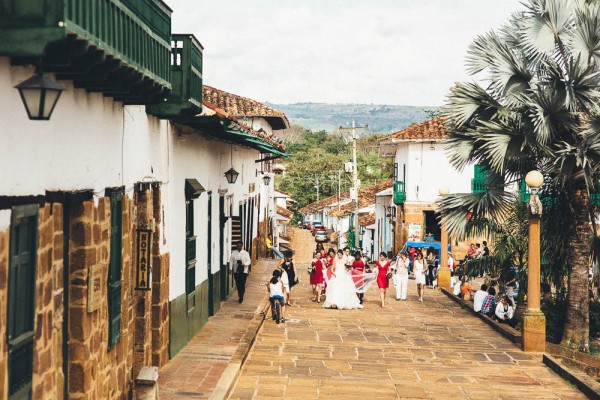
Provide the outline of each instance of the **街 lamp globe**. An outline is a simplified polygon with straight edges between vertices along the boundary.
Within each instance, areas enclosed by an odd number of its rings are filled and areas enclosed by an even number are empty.
[[[450,190],[448,186],[440,186],[439,188],[439,192],[440,196],[447,196],[450,192]]]
[[[532,194],[536,194],[538,190],[542,185],[544,181],[544,179],[542,173],[536,170],[531,170],[533,171],[528,172],[525,178],[525,181],[528,187],[529,186],[532,190]]]

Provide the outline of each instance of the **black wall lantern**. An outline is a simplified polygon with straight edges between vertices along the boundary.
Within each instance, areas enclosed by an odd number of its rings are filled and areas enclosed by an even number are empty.
[[[39,73],[15,86],[18,90],[25,107],[30,120],[49,120],[52,113],[64,88],[52,79]]]
[[[263,179],[263,182],[265,186],[268,186],[270,184],[271,178],[270,176],[265,174],[262,179]]]
[[[232,166],[229,170],[224,173],[225,176],[229,184],[231,184],[235,183],[239,174]]]
[[[231,168],[227,171],[224,174],[229,184],[231,184],[235,183],[237,179],[239,174],[233,167],[232,159],[233,157],[233,146],[231,146]]]

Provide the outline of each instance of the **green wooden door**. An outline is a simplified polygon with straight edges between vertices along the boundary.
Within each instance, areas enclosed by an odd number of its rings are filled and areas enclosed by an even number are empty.
[[[36,286],[37,226],[37,205],[12,208],[10,239],[8,297],[8,315],[7,332],[8,350],[9,400],[15,400],[30,399],[33,367],[34,322]]]
[[[212,273],[212,193],[208,191],[207,222],[207,268],[208,284],[209,288],[208,292],[208,310],[210,316],[214,315],[214,283]]]
[[[108,352],[120,341],[121,323],[121,307],[122,285],[122,214],[123,194],[119,192],[110,194],[111,225],[110,238],[110,254],[108,284]]]

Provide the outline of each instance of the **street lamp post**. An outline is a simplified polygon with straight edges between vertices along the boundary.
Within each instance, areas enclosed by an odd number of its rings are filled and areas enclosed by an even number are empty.
[[[440,289],[443,288],[450,290],[451,279],[451,275],[450,270],[448,267],[448,233],[445,225],[441,220],[441,237],[440,260],[440,264],[438,268],[438,286]],[[439,193],[441,197],[447,196],[450,191],[448,187],[444,186],[439,188]]]
[[[528,276],[527,301],[527,308],[524,314],[523,323],[523,350],[527,352],[544,352],[546,336],[545,331],[546,327],[544,314],[540,309],[540,221],[542,213],[542,204],[539,199],[538,194],[538,190],[543,184],[543,175],[538,171],[529,171],[525,178],[526,183],[531,189],[531,193],[528,206],[529,210]]]

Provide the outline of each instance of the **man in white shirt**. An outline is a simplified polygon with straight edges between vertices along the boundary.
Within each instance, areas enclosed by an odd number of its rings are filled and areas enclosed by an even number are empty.
[[[480,312],[483,304],[483,302],[487,295],[488,295],[487,290],[487,285],[482,283],[481,288],[481,289],[476,292],[474,296],[474,311],[479,312]]]
[[[249,268],[251,264],[251,259],[249,253],[243,249],[243,242],[238,242],[235,250],[232,251],[229,264],[230,270],[233,274],[238,294],[238,302],[242,303],[243,301],[247,276],[249,272]]]

